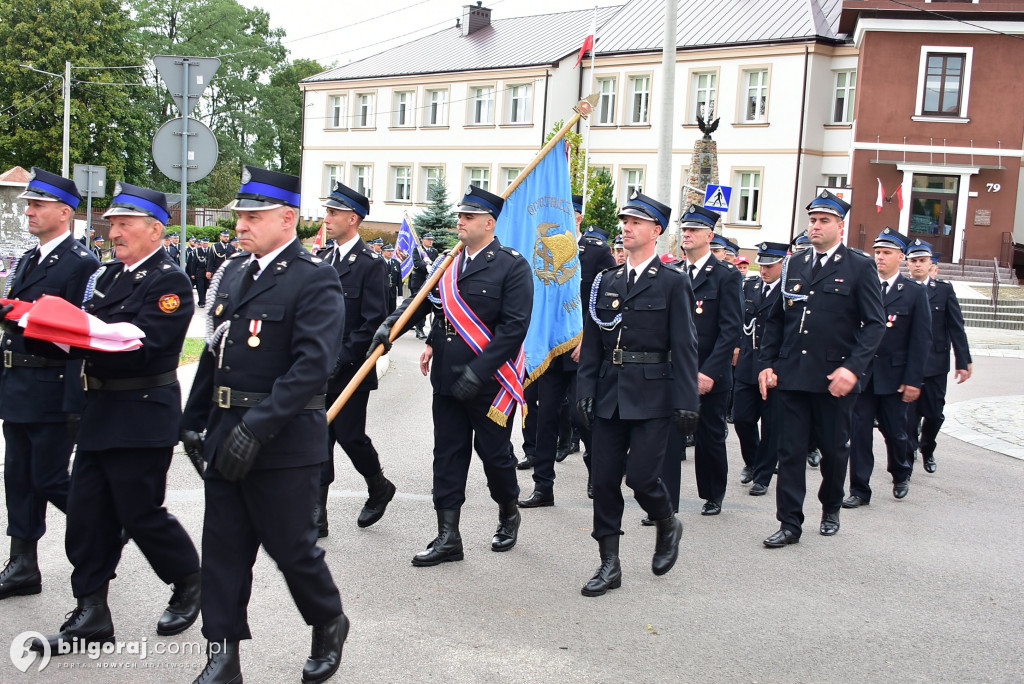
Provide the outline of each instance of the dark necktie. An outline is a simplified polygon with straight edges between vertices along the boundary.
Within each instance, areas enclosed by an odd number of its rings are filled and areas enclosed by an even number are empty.
[[[240,288],[239,299],[243,298],[251,286],[254,281],[254,279],[260,269],[257,259],[250,262],[243,276]]]
[[[471,260],[469,256],[464,254],[463,256],[462,273],[464,273],[468,266]]]
[[[881,291],[883,299],[884,299],[887,294],[889,286],[889,285],[888,281],[882,281],[881,284]]]
[[[827,257],[827,253],[819,253],[815,252],[815,262],[812,268],[812,278],[816,277],[818,273],[822,268],[824,259]]]
[[[697,269],[695,264],[689,264],[688,269],[688,273],[692,281],[695,278]]]
[[[766,283],[766,284],[763,285],[762,292],[762,300],[763,302],[767,298],[769,294],[771,289],[770,285]]]
[[[23,280],[28,277],[38,264],[40,254],[39,250],[34,250],[24,258],[24,267],[22,270],[23,276]]]
[[[631,290],[635,283],[636,279],[636,270],[631,268],[627,282],[627,294]]]

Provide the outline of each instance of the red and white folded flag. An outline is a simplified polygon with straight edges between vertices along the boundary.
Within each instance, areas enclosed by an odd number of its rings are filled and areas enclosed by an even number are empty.
[[[66,351],[71,347],[113,352],[140,349],[145,334],[140,328],[128,322],[108,323],[103,321],[60,297],[44,295],[22,314],[18,322],[27,337],[52,342]]]

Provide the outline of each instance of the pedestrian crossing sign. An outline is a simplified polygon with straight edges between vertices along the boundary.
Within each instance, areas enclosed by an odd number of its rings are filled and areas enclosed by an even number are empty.
[[[704,208],[714,211],[725,212],[728,210],[732,190],[732,186],[716,185],[708,184],[706,190],[704,204]]]

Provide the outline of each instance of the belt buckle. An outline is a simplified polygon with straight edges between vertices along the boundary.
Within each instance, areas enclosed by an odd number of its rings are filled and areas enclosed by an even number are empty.
[[[229,409],[231,406],[231,387],[218,386],[217,391],[217,404],[219,408]]]
[[[612,361],[613,365],[623,365],[623,350],[618,348],[612,350]]]
[[[13,368],[13,352],[10,350],[3,350],[3,368]]]

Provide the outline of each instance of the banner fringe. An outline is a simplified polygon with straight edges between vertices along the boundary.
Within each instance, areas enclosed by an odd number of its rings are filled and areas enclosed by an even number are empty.
[[[562,354],[575,348],[580,342],[582,338],[582,331],[569,340],[553,348],[548,354],[546,358],[524,381],[524,388],[541,376],[546,370],[553,360]]]

